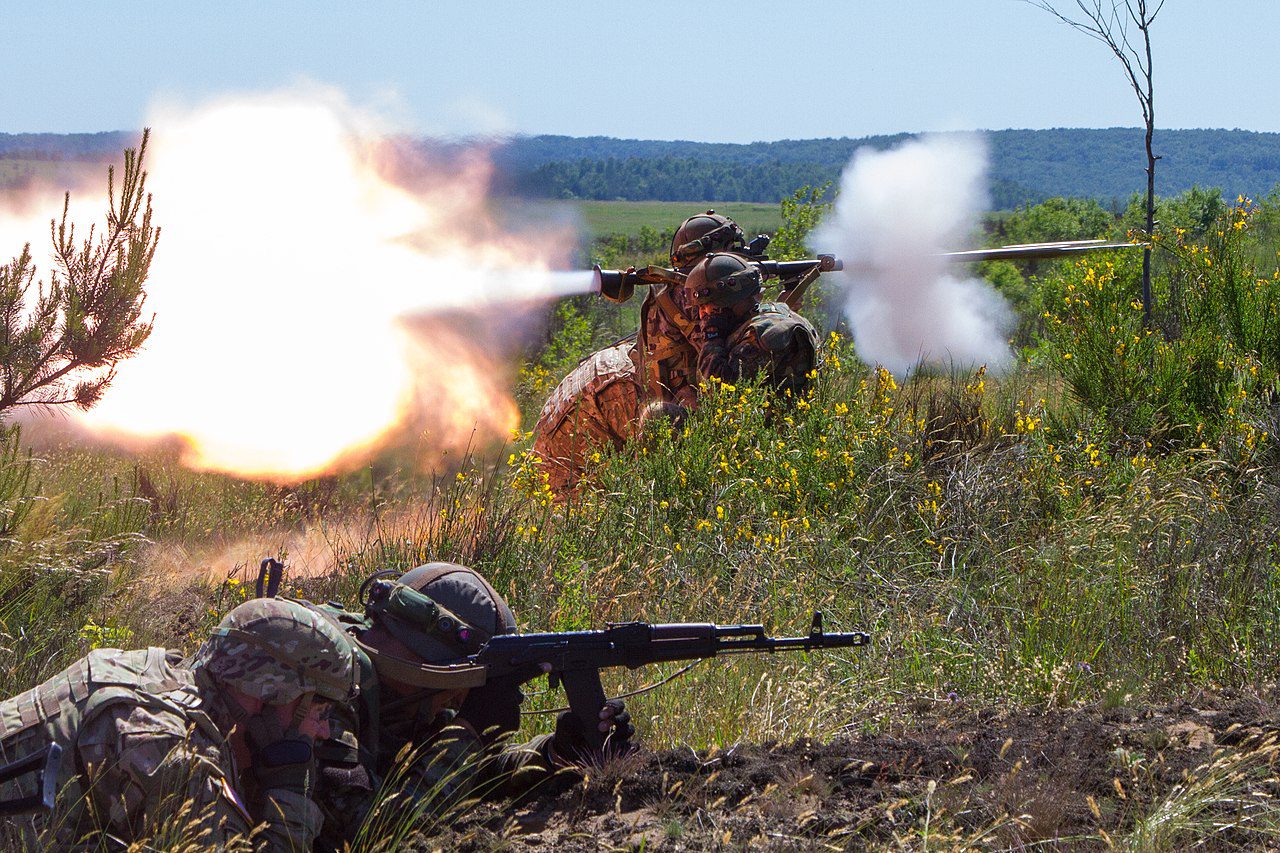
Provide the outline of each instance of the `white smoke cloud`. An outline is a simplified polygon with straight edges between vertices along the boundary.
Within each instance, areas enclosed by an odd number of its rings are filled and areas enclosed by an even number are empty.
[[[842,307],[853,329],[855,343],[862,358],[903,376],[920,363],[968,367],[984,364],[994,371],[1008,366],[1012,359],[1004,332],[1012,312],[1001,297],[980,279],[958,277],[941,253],[960,248],[986,206],[986,146],[979,136],[954,135],[924,137],[887,151],[860,149],[845,169],[833,214],[815,233],[814,243],[835,250],[844,260]]]

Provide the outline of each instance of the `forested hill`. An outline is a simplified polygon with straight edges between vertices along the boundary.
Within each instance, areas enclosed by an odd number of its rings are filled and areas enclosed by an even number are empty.
[[[120,131],[67,134],[43,133],[0,133],[0,159],[16,159],[49,161],[68,160],[100,161],[118,157],[124,148],[137,145],[141,135],[137,133]]]
[[[799,186],[835,180],[855,150],[863,146],[886,149],[908,138],[907,134],[859,138],[791,140],[743,145],[548,136],[520,137],[506,142],[498,151],[498,161],[521,194],[564,198],[753,201],[776,201]],[[1005,130],[985,133],[991,152],[992,201],[998,209],[1058,196],[1093,197],[1104,201],[1121,200],[1145,187],[1143,131],[1137,128]],[[1157,192],[1172,195],[1194,186],[1221,188],[1226,195],[1262,195],[1280,185],[1280,134],[1230,130],[1157,130]]]
[[[848,139],[816,139],[734,144],[620,139],[605,137],[523,136],[497,142],[493,149],[503,189],[533,197],[686,201],[777,201],[798,187],[833,181],[858,147],[888,148],[910,137],[906,134]],[[1004,130],[985,133],[991,149],[992,200],[995,207],[1006,208],[1055,196],[1091,197],[1107,202],[1125,199],[1145,186],[1142,130],[1135,128]],[[1158,130],[1157,192],[1171,196],[1195,185],[1220,188],[1227,196],[1266,194],[1280,185],[1280,134],[1232,130]],[[137,134],[116,132],[89,134],[0,134],[0,159],[105,159],[118,156],[122,147],[136,143]],[[454,152],[465,143],[422,139],[416,144],[441,153]]]

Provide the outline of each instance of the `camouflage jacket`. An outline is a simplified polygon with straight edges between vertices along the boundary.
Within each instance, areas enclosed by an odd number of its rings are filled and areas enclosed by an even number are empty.
[[[126,841],[157,837],[221,849],[306,850],[319,830],[319,811],[301,795],[272,796],[285,819],[268,823],[254,835],[252,849],[247,839],[253,822],[235,788],[238,775],[224,737],[207,713],[207,705],[193,673],[178,665],[179,654],[155,647],[136,651],[97,649],[45,683],[0,704],[0,761],[14,761],[56,743],[63,748],[58,769],[59,801],[54,813],[11,821],[8,830],[21,836],[23,844],[62,849],[99,848],[103,834]],[[0,796],[6,800],[34,793],[34,774],[0,785]]]
[[[731,383],[751,378],[763,372],[767,382],[777,390],[799,394],[808,387],[818,364],[819,341],[816,330],[808,320],[782,302],[766,302],[756,306],[753,313],[743,321],[738,321],[724,340],[723,345],[714,348],[720,378]]]
[[[636,382],[635,346],[629,341],[590,354],[559,383],[545,404],[535,427],[534,451],[542,459],[549,486],[556,494],[565,493],[575,487],[587,465],[587,460],[594,451],[609,448],[618,451],[636,434],[640,413],[640,385]]]

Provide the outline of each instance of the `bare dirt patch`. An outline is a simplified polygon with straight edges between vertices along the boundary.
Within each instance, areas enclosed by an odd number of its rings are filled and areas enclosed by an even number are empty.
[[[1051,848],[1099,849],[1135,830],[1153,810],[1193,798],[1203,809],[1205,833],[1214,823],[1256,825],[1262,807],[1278,792],[1272,734],[1280,727],[1280,708],[1274,696],[1202,695],[1165,706],[1035,711],[928,704],[887,714],[875,733],[849,735],[833,742],[747,745],[699,754],[687,749],[640,754],[559,791],[547,790],[519,802],[484,804],[437,844],[462,850],[765,849],[780,850],[859,849],[892,846],[1018,848],[1038,842]],[[1214,832],[1209,846],[1258,842],[1238,828]]]

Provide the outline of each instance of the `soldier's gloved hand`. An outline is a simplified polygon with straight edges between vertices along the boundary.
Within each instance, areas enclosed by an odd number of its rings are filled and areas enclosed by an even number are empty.
[[[246,740],[252,754],[252,774],[262,790],[280,789],[305,793],[313,776],[314,758],[314,739],[294,729],[285,730],[271,714],[264,714],[251,717],[246,724]]]
[[[621,699],[609,699],[600,711],[598,731],[607,735],[602,753],[589,745],[582,721],[571,711],[560,714],[551,744],[554,757],[563,762],[575,764],[590,764],[622,756],[635,751],[637,747],[632,740],[636,731]]]

